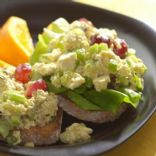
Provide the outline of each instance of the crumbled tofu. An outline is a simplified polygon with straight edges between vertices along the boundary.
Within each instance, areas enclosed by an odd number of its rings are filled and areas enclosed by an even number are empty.
[[[51,53],[47,53],[42,55],[40,58],[40,62],[42,62],[47,63],[56,62],[59,57],[60,55],[61,57],[62,51],[59,49],[54,49]]]
[[[69,70],[73,70],[75,68],[76,64],[77,57],[76,53],[68,53],[61,55],[58,60],[58,65],[60,70],[64,71]]]
[[[16,130],[12,131],[11,135],[7,138],[7,142],[13,145],[15,145],[20,144],[22,140],[21,139],[21,134],[19,130]]]
[[[141,59],[136,57],[135,53],[133,52],[132,54],[132,51],[130,55],[129,53],[129,57],[128,55],[126,59],[125,59],[133,72],[135,72],[135,74],[142,75],[144,75],[145,71],[146,73],[147,68]]]
[[[16,90],[20,91],[24,91],[24,85],[22,83],[18,82],[13,78],[11,79],[13,80],[12,83],[14,86]]]
[[[111,59],[115,59],[116,61],[120,61],[120,60],[119,56],[115,55],[115,53],[113,51],[109,50],[103,50],[103,51],[99,53],[101,54],[96,55],[96,58],[95,59],[99,61],[102,61],[104,65],[107,65]]]
[[[13,101],[9,100],[8,100],[5,102],[1,103],[0,108],[1,113],[3,113],[3,115],[25,115],[27,111],[27,108],[23,105],[25,104],[18,104],[17,106],[17,103]]]
[[[108,83],[110,82],[110,78],[109,75],[106,75],[99,77],[93,80],[93,82],[94,86],[97,91],[100,91],[107,88]]]
[[[1,93],[6,90],[11,89],[12,89],[12,86],[9,84],[12,84],[8,82],[11,82],[7,80],[7,78],[2,75],[0,75],[0,93]]]
[[[55,63],[51,63],[47,64],[43,63],[36,63],[35,65],[34,63],[33,70],[33,71],[38,73],[42,76],[47,76],[52,74],[56,71],[57,67]]]
[[[2,68],[0,72],[0,95],[3,91],[8,90],[18,90],[23,91],[24,89],[23,84],[19,82],[17,82],[13,76],[12,70],[9,69],[11,69],[15,69],[13,68],[6,69],[8,68]],[[14,71],[15,73],[15,70]]]
[[[89,141],[91,138],[90,133],[91,135],[93,131],[92,129],[87,127],[85,124],[81,123],[73,123],[72,125],[66,128],[65,132],[63,132],[60,136],[60,140],[64,143],[73,144],[77,143],[81,143]]]
[[[85,81],[85,80],[82,76],[78,75],[80,76],[74,77],[72,78],[70,83],[69,86],[70,89],[74,89],[77,88],[82,85]]]
[[[85,30],[90,26],[87,24],[87,23],[76,20],[77,21],[72,22],[70,25],[70,29],[80,28],[80,29],[84,31]]]
[[[6,67],[2,68],[3,73],[4,73],[9,76],[13,76],[15,72],[16,68],[13,66],[8,66],[10,67]]]
[[[83,68],[83,75],[85,76],[93,79],[97,77],[97,70],[94,62],[92,61],[86,61],[86,62]]]
[[[38,106],[46,101],[46,100],[48,96],[48,92],[46,92],[42,90],[36,90],[38,91],[34,92],[33,91],[32,98],[34,98],[33,101],[34,99],[33,103],[34,101],[35,105],[39,105]]]
[[[97,32],[103,36],[107,36],[112,40],[114,40],[117,36],[117,32],[115,30],[111,30],[106,28],[100,28],[100,30],[99,28]]]
[[[117,72],[119,73],[116,73],[120,76],[125,77],[130,77],[132,74],[131,70],[129,66],[126,61],[122,60],[124,61],[121,61],[118,65],[118,71]]]
[[[107,66],[105,65],[104,64],[102,61],[97,61],[95,64],[96,73],[98,74],[96,74],[97,76],[93,78],[97,78],[99,76],[105,75],[109,74],[109,70]]]
[[[65,41],[65,46],[68,51],[72,51],[76,49],[83,48],[87,48],[89,47],[89,43],[87,38],[84,32],[84,31],[79,28],[76,28],[71,30],[66,34]]]
[[[135,64],[133,68],[135,73],[138,74],[143,75],[147,69],[147,68],[140,59],[138,62],[138,63]]]
[[[53,93],[49,93],[42,90],[38,90],[38,91],[34,93],[32,99],[34,103],[34,107],[27,112],[29,117],[34,120],[36,125],[38,125],[42,126],[51,121],[53,116],[54,117],[55,117],[58,109],[58,104],[57,106],[58,101],[57,96]]]
[[[80,29],[84,31],[88,39],[90,40],[90,37],[96,34],[97,33],[97,29],[91,25],[93,24],[92,23],[88,21],[89,22],[84,22],[76,20],[77,21],[72,22],[70,25],[70,29],[80,28]]]
[[[66,87],[72,89],[72,90],[79,87],[80,86],[84,83],[85,83],[85,80],[80,74],[71,72],[65,72],[61,78],[61,84]]]
[[[59,74],[55,74],[57,75],[51,76],[50,81],[51,79],[51,84],[55,86],[56,88],[60,88],[61,86],[61,82]]]

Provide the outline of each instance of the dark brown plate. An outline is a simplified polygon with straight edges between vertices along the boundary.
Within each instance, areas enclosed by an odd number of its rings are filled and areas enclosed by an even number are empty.
[[[156,37],[156,32],[150,27],[144,23],[123,15],[93,7],[72,2],[61,1],[43,0],[1,0],[0,9],[0,25],[10,16],[14,15],[19,16],[27,20],[30,27],[31,33],[36,41],[36,35],[40,32],[42,32],[42,28],[48,25],[52,21],[57,18],[61,16],[66,18],[67,20],[72,21],[81,17],[85,17],[93,21],[94,25],[98,27],[106,27],[116,29],[119,34],[120,38],[125,38],[129,45],[129,47],[135,48],[139,57],[143,59],[148,68],[148,71],[145,78],[144,100],[140,104],[136,111],[129,109],[121,116],[121,118],[112,123],[98,125],[86,123],[90,126],[94,129],[93,140],[88,143],[70,146],[58,144],[45,147],[38,147],[33,149],[17,146],[9,146],[4,143],[0,143],[0,150],[4,152],[14,153],[15,154],[41,156],[45,155],[46,156],[88,156],[95,155],[100,153],[105,152],[115,147],[123,142],[135,133],[150,117],[156,109],[156,78],[155,80],[156,72],[156,43],[155,45]],[[72,123],[75,119],[65,115],[63,123],[63,127]]]

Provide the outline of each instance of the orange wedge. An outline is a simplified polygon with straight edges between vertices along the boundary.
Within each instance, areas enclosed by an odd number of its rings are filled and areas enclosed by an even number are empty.
[[[0,59],[5,61],[6,62],[15,66],[16,66],[22,63],[28,62],[30,56],[34,49],[32,40],[27,24],[25,20],[18,17],[11,16],[2,27],[0,31]]]

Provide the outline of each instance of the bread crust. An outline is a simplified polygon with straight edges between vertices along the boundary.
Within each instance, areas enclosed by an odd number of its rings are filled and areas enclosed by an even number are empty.
[[[55,118],[51,123],[49,123],[42,127],[37,126],[35,127],[31,127],[28,129],[20,129],[21,134],[22,144],[24,144],[28,142],[32,142],[36,145],[47,145],[55,143],[59,138],[60,132],[61,131],[62,117],[63,113],[62,109],[59,109]]]
[[[61,107],[64,111],[70,115],[72,115],[72,116],[81,120],[87,121],[95,123],[103,123],[111,121],[113,121],[118,118],[119,118],[122,113],[126,110],[127,106],[123,104],[117,112],[115,113],[108,111],[94,111],[84,110],[80,108],[76,105],[70,100],[60,95],[59,98],[59,107]]]

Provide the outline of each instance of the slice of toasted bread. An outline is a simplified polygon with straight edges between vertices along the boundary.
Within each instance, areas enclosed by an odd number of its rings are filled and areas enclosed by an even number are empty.
[[[96,123],[102,123],[106,122],[113,121],[116,119],[126,110],[127,106],[128,105],[122,105],[120,109],[115,113],[114,113],[107,111],[93,111],[83,110],[81,109],[71,101],[68,99],[62,96],[59,96],[59,106],[66,112],[70,115],[74,116],[74,117],[79,119],[82,120],[91,122]]]
[[[55,143],[59,138],[60,130],[61,132],[62,117],[63,113],[62,109],[59,109],[55,118],[51,123],[49,123],[46,125],[42,127],[32,127],[28,129],[22,129],[20,130],[21,134],[22,143],[32,142],[36,145],[47,145]]]

